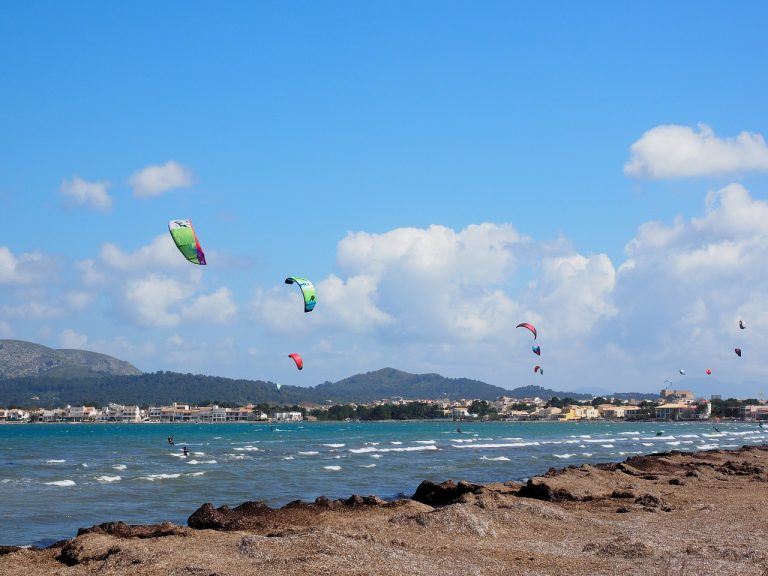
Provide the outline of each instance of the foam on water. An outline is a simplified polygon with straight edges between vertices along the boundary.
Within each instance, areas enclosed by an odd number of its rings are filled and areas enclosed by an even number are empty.
[[[138,477],[137,480],[145,480],[153,482],[156,481],[170,479],[175,479],[180,477],[182,475],[179,473],[170,474],[164,473],[159,474],[152,474],[145,476]]]
[[[481,460],[492,461],[510,461],[509,457],[504,456],[492,457],[483,456],[482,455]]]
[[[199,460],[188,460],[187,464],[193,465],[204,464],[217,464],[217,461],[215,460],[198,461]]]
[[[74,486],[76,485],[75,481],[71,480],[60,480],[56,481],[44,482],[45,485],[61,487],[69,487]]]
[[[365,468],[371,468],[376,467],[376,466],[375,462],[374,464],[361,465],[360,467]]]
[[[343,443],[327,443],[321,445],[323,446],[331,448],[340,448],[345,446],[345,444]]]
[[[322,467],[326,470],[333,471],[337,471],[341,470],[341,466],[336,466],[330,465],[328,466],[327,466]]]
[[[453,445],[454,448],[488,449],[497,448],[516,447],[537,446],[541,444],[538,442],[519,442],[515,443],[506,443],[484,444],[457,445]]]
[[[298,454],[301,455],[306,456],[317,455],[320,453],[316,451],[299,451]]]
[[[412,442],[414,443],[421,444],[434,444],[437,442],[434,440],[416,440]]]
[[[286,456],[281,459],[285,460],[294,460],[294,456]]]
[[[569,453],[565,453],[563,454],[552,454],[552,456],[553,456],[560,459],[568,459],[576,455],[577,454]]]
[[[391,441],[390,444],[396,445],[400,445],[403,443],[400,441]]]
[[[67,461],[64,459],[48,459],[47,461],[46,459],[46,464],[55,464],[64,463]]]
[[[601,447],[606,448],[613,448],[614,446],[614,444],[601,444]]]
[[[117,482],[121,480],[121,477],[118,475],[113,476],[107,475],[97,476],[96,479],[97,481],[107,483]]]

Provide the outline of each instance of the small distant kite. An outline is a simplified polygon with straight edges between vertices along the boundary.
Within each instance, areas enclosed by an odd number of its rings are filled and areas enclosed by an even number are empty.
[[[540,356],[541,352],[540,346],[536,345],[535,344],[532,348],[533,353],[537,355],[538,356]]]
[[[305,313],[311,312],[314,308],[316,304],[316,290],[313,284],[310,280],[304,278],[292,276],[285,279],[285,284],[292,284],[296,283],[300,288],[303,296],[305,308]]]
[[[744,329],[746,328],[746,324],[743,320],[739,320],[739,328],[743,330]]]
[[[706,369],[706,373],[707,375],[711,375],[712,373],[711,369]]]
[[[279,391],[281,389],[282,385],[283,384],[277,383],[276,384],[276,389]]]
[[[303,369],[303,360],[301,356],[297,353],[292,353],[288,355],[288,356],[293,359],[298,369],[301,370]]]
[[[533,336],[534,334],[534,339],[537,339],[537,331],[535,327],[532,324],[528,323],[521,323],[516,326],[516,328],[525,328],[532,332]]]
[[[541,375],[543,375],[543,370],[540,365],[536,365],[534,368],[534,373],[538,373]]]
[[[171,220],[168,225],[169,231],[176,246],[189,262],[199,265],[206,265],[206,261],[205,256],[193,227],[191,220]]]
[[[685,369],[679,369],[679,374],[683,375],[687,374],[686,373]]]
[[[741,357],[742,355],[742,350],[739,348],[735,348],[734,351],[738,357]]]

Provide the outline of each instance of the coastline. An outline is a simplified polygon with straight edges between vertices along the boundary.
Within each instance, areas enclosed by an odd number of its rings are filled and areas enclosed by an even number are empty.
[[[432,574],[439,572],[450,574],[616,574],[721,574],[747,570],[758,574],[768,570],[768,555],[761,550],[768,534],[760,515],[768,505],[768,446],[696,452],[665,452],[628,458],[621,462],[552,469],[521,484],[514,482],[485,484],[423,482],[411,498],[389,502],[373,496],[331,500],[321,497],[311,503],[295,501],[275,509],[257,501],[230,508],[204,504],[190,516],[186,527],[170,524],[129,526],[117,522],[81,530],[77,536],[44,549],[0,548],[0,573],[32,570],[41,574],[241,574],[258,569],[275,574]]]

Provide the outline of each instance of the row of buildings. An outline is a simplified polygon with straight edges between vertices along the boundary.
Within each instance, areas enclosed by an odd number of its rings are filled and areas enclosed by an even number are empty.
[[[225,408],[214,405],[201,407],[175,403],[169,406],[149,407],[146,411],[135,405],[122,405],[110,403],[107,407],[101,408],[86,406],[67,406],[62,408],[30,410],[10,409],[0,409],[0,422],[121,422],[125,423],[146,422],[197,422],[201,423],[259,421],[298,421],[303,419],[302,412],[275,412],[267,415],[250,404],[236,408]]]

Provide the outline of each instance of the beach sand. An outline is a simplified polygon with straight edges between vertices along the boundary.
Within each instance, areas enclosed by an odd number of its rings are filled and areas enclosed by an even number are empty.
[[[253,501],[232,509],[204,505],[189,518],[189,526],[107,524],[82,531],[76,538],[43,550],[0,548],[0,574],[243,576],[247,574],[294,575],[443,575],[658,574],[662,575],[745,574],[768,575],[768,447],[750,447],[732,451],[718,450],[696,453],[669,453],[633,457],[621,463],[555,469],[524,484],[422,483],[413,499],[387,503],[374,497],[332,501],[320,498],[314,503],[293,503],[275,510]]]

